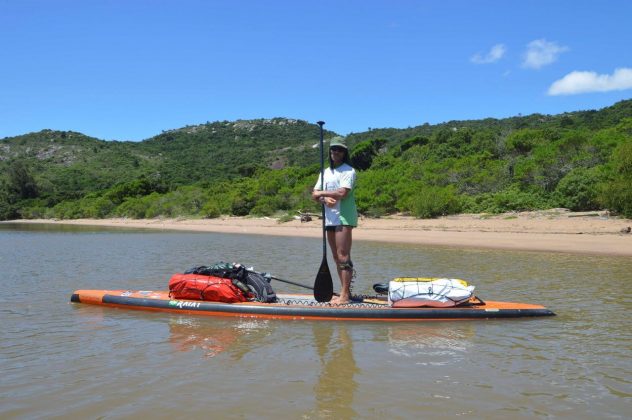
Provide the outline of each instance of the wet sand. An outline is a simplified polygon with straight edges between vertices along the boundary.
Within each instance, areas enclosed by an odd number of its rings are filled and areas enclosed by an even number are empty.
[[[376,241],[417,244],[437,246],[518,250],[553,252],[580,253],[602,255],[632,256],[632,233],[627,232],[632,226],[632,220],[612,216],[605,212],[572,213],[564,209],[553,209],[545,211],[514,213],[507,213],[499,215],[468,214],[431,219],[419,219],[403,216],[393,216],[377,219],[361,218],[358,228],[354,230],[353,236],[355,241]],[[321,219],[315,217],[306,223],[297,220],[281,223],[273,218],[225,217],[214,219],[122,219],[36,220],[22,220],[21,223],[45,223],[75,225],[140,228],[167,230],[304,237],[322,237]]]

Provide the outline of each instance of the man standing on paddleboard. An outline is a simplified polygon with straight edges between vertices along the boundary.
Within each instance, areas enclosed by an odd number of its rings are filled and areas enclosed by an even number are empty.
[[[314,200],[325,204],[325,228],[328,242],[334,258],[341,283],[340,296],[332,299],[331,303],[340,304],[348,303],[350,299],[350,287],[354,272],[353,265],[350,257],[352,242],[352,229],[357,226],[357,209],[355,201],[354,192],[356,173],[350,163],[349,150],[343,137],[335,137],[330,141],[329,152],[329,158],[330,166],[324,172],[323,183],[319,177],[311,196]],[[321,190],[322,184],[325,190]]]

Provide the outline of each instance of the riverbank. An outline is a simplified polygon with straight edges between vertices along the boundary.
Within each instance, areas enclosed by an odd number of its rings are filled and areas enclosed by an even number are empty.
[[[362,218],[354,234],[354,241],[375,241],[419,244],[433,246],[480,248],[632,256],[632,233],[628,232],[632,226],[632,220],[609,216],[607,212],[572,213],[564,209],[553,209],[547,211],[508,213],[499,215],[469,214],[444,217],[436,219],[419,219],[403,216],[393,216],[377,219]],[[126,219],[32,220],[21,220],[20,223],[32,223],[156,229],[169,230],[305,237],[322,237],[321,220],[317,218],[306,222],[295,220],[283,223],[273,218],[225,217],[214,219],[150,219],[146,220]]]

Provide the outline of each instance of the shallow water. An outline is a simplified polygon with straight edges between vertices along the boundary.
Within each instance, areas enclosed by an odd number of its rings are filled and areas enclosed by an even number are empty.
[[[99,288],[165,289],[170,274],[197,265],[219,261],[239,261],[289,280],[311,285],[321,260],[320,240],[261,236],[14,225],[0,224],[0,311],[2,322],[0,337],[0,418],[50,417],[93,418],[211,416],[215,418],[285,417],[289,418],[418,417],[530,418],[535,417],[622,418],[630,412],[632,393],[632,336],[630,329],[632,266],[631,258],[539,253],[466,250],[364,242],[355,242],[353,259],[358,271],[354,293],[370,293],[371,285],[399,275],[432,275],[464,278],[477,286],[477,295],[492,300],[511,300],[543,304],[558,313],[557,317],[515,320],[399,323],[258,320],[254,319],[194,317],[114,309],[68,303],[73,289]],[[275,290],[301,292],[305,289],[276,282]]]

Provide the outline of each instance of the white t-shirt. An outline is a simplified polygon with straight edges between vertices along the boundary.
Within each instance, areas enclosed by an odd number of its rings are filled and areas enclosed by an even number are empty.
[[[324,171],[324,185],[321,189],[321,178],[319,174],[314,190],[334,191],[343,188],[350,190],[344,199],[338,201],[334,207],[325,206],[325,222],[326,226],[336,226],[341,225],[357,227],[357,209],[354,194],[354,189],[356,177],[356,171],[349,165],[345,163],[335,168],[326,168]]]

